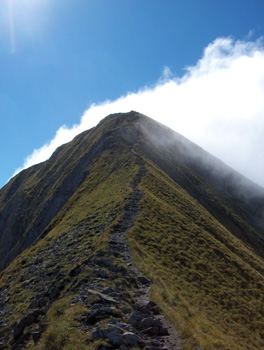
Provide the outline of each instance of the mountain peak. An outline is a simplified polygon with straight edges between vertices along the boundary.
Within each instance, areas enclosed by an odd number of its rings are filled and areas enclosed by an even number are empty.
[[[84,132],[56,150],[49,160],[23,171],[10,181],[0,192],[0,261],[1,271],[0,294],[1,315],[0,348],[72,349],[78,344],[78,348],[105,349],[156,348],[181,349],[181,344],[196,349],[210,349],[214,343],[218,349],[236,348],[242,350],[263,348],[264,232],[264,194],[263,190],[178,133],[135,111],[109,115],[94,128]],[[174,326],[168,325],[161,313],[171,320]],[[148,299],[150,287],[153,300]]]

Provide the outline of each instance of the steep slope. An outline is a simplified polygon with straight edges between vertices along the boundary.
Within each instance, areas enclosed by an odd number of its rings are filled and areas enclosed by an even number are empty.
[[[78,136],[70,143],[59,148],[48,161],[24,171],[0,191],[1,267],[13,262],[1,273],[0,292],[1,319],[0,324],[0,348],[75,349],[104,349],[138,347],[148,349],[175,348],[194,349],[261,349],[264,345],[263,301],[264,297],[263,227],[264,191],[180,135],[136,112],[109,116],[96,127]],[[152,297],[181,334],[182,346],[177,336],[159,314],[159,308],[148,302],[150,279]],[[135,267],[132,263],[129,245],[131,250]],[[126,236],[130,243],[127,247]]]
[[[264,342],[264,306],[264,267],[263,260],[254,254],[251,249],[229,231],[185,191],[149,163],[147,174],[141,184],[141,188],[145,195],[142,204],[143,209],[137,222],[129,233],[130,242],[137,267],[154,282],[152,297],[165,311],[167,316],[179,329],[186,349],[193,349],[195,344],[199,344],[203,349],[262,349]]]
[[[45,235],[47,227],[51,221],[67,202],[83,182],[91,170],[93,163],[102,152],[107,148],[123,147],[125,142],[115,130],[112,120],[108,119],[104,123],[100,123],[95,130],[93,129],[83,133],[75,138],[71,143],[61,146],[52,156],[48,161],[23,171],[11,180],[0,192],[0,270],[5,266],[12,261],[13,258],[36,241],[41,235]]]
[[[138,151],[145,157],[153,162],[194,198],[207,209],[210,213],[233,233],[250,245],[263,256],[263,240],[256,236],[253,231],[257,231],[259,235],[264,235],[264,189],[250,181],[199,147],[180,135],[163,126],[153,123],[149,118],[145,118],[140,121],[140,125],[143,135],[142,142],[139,143]]]

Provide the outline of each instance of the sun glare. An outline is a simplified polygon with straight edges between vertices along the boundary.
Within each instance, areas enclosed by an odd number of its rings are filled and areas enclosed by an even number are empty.
[[[43,32],[43,25],[47,18],[47,0],[7,0],[9,36],[10,44],[10,53],[16,53],[18,46],[18,42],[28,40],[39,35]]]

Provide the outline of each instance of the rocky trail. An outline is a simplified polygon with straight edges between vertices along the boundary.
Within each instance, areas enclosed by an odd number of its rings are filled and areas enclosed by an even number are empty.
[[[120,219],[110,229],[108,244],[108,249],[101,250],[94,252],[92,248],[85,251],[85,258],[72,264],[72,268],[66,275],[61,264],[62,259],[66,256],[70,259],[82,245],[83,234],[90,226],[89,220],[83,226],[69,232],[62,233],[54,244],[47,245],[46,249],[31,263],[25,262],[22,278],[23,287],[30,291],[32,296],[27,301],[27,308],[20,320],[8,326],[8,320],[14,309],[9,302],[10,290],[15,287],[11,285],[0,290],[0,350],[8,349],[15,350],[27,348],[30,342],[37,346],[43,333],[47,328],[47,314],[52,304],[63,297],[69,298],[72,306],[80,303],[85,306],[88,311],[78,320],[81,328],[87,335],[87,349],[91,348],[100,350],[117,349],[125,350],[137,348],[147,350],[181,350],[180,338],[172,326],[168,324],[155,303],[149,299],[151,281],[141,274],[133,264],[130,250],[126,240],[126,233],[133,225],[141,210],[140,202],[144,194],[137,188],[145,171],[144,166],[139,163],[139,171],[129,186],[133,189],[125,202],[124,212]],[[89,229],[98,232],[103,232],[106,228],[102,223],[98,223],[98,227],[93,226]],[[47,256],[51,259],[49,263],[44,263]]]
[[[140,201],[143,197],[143,193],[138,189],[138,185],[145,171],[143,166],[140,164],[138,173],[135,178],[131,183],[132,190],[125,204],[125,212],[118,222],[111,230],[108,244],[109,248],[109,254],[121,257],[126,267],[125,270],[126,280],[129,284],[129,279],[136,282],[136,288],[133,289],[133,295],[129,307],[125,307],[122,311],[123,315],[122,322],[114,321],[114,327],[110,324],[104,329],[97,328],[93,333],[93,338],[109,338],[112,340],[113,348],[128,349],[138,347],[147,350],[180,350],[181,348],[179,335],[172,326],[168,324],[163,315],[161,315],[159,307],[149,299],[151,282],[133,265],[131,253],[125,237],[127,232],[133,225],[141,210]],[[118,292],[113,291],[109,294],[114,297]],[[111,338],[116,337],[116,342]]]

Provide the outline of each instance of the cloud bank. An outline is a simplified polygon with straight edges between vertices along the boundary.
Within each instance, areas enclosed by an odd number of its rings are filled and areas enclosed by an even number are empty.
[[[113,101],[108,100],[101,103],[91,105],[84,113],[79,123],[70,128],[63,126],[57,131],[55,137],[48,143],[28,156],[21,168],[16,170],[16,173],[25,168],[48,159],[58,146],[69,141],[79,133],[96,125],[99,121],[110,113],[125,112],[135,110],[148,116],[168,126],[185,136],[252,180],[264,186],[264,179],[262,175],[264,171],[264,49],[263,38],[253,41],[236,41],[229,37],[227,38],[218,38],[206,47],[201,58],[195,66],[186,68],[185,74],[180,78],[173,75],[168,67],[164,67],[163,74],[153,87],[145,87],[134,93],[128,93]]]

